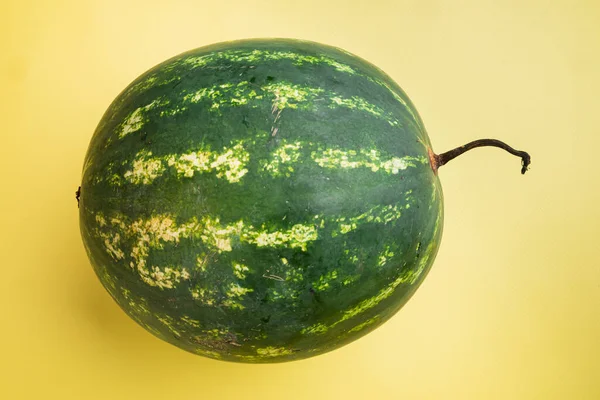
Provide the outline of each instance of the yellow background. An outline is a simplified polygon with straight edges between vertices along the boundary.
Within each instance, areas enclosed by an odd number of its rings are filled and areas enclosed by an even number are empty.
[[[0,399],[600,399],[600,182],[597,171],[600,141],[600,5],[597,1],[383,0],[228,1],[146,1],[15,0],[0,4],[0,131],[1,251],[0,272]],[[441,152],[480,137],[499,138],[532,154],[532,169],[524,176],[519,175],[520,161],[498,149],[476,149],[440,169],[445,198],[446,218],[442,245],[434,267],[416,295],[390,322],[357,342],[329,354],[300,362],[272,365],[243,365],[210,360],[189,354],[156,339],[125,316],[100,285],[89,264],[80,240],[75,195],[84,155],[95,126],[111,101],[128,83],[151,66],[183,51],[222,40],[269,36],[304,38],[342,47],[370,61],[389,73],[408,93],[423,118],[436,151]]]

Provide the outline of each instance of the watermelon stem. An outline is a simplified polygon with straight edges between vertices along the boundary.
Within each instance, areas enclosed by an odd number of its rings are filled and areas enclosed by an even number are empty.
[[[470,150],[477,147],[493,146],[503,149],[516,156],[521,157],[522,161],[522,166],[521,173],[525,174],[531,162],[530,156],[527,152],[518,150],[515,149],[503,142],[495,139],[480,139],[468,143],[464,145],[438,155],[430,151],[430,159],[432,167],[436,173],[438,168],[446,164],[453,159]]]

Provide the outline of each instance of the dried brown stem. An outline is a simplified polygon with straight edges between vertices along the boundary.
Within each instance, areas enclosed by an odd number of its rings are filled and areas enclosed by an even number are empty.
[[[430,156],[432,167],[436,173],[438,168],[446,164],[453,159],[470,150],[477,147],[493,146],[503,149],[516,156],[521,157],[522,161],[522,167],[521,172],[523,175],[527,171],[531,161],[530,155],[526,152],[517,150],[503,142],[495,139],[479,139],[438,155],[431,153]]]

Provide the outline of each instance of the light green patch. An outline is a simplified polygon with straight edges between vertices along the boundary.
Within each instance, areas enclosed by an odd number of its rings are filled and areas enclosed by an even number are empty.
[[[159,249],[163,249],[163,243],[178,243],[181,238],[189,237],[196,228],[196,221],[178,226],[173,219],[167,216],[155,216],[147,220],[137,220],[126,226],[124,222],[125,218],[121,216],[111,218],[111,224],[118,227],[129,237],[134,237],[137,239],[130,252],[131,260],[129,266],[137,270],[142,280],[149,285],[163,289],[172,289],[179,283],[190,278],[189,270],[178,266],[168,266],[164,267],[152,266],[147,266],[146,260],[148,256],[150,248]]]
[[[218,53],[205,54],[207,55],[188,57],[182,60],[181,63],[186,66],[193,68],[200,68],[205,66],[217,59],[213,56]]]
[[[301,268],[293,268],[281,273],[282,276],[268,272],[262,276],[265,278],[271,279],[284,283],[270,288],[267,291],[267,297],[270,302],[275,302],[284,301],[288,304],[293,307],[297,306],[302,290],[299,286],[287,284],[291,281],[297,283],[301,282],[304,279]]]
[[[175,287],[175,285],[185,280],[189,280],[190,276],[189,272],[185,268],[177,267],[168,267],[160,268],[156,266],[152,266],[149,275],[143,274],[141,276],[144,281],[151,286],[155,286],[161,289],[171,289]]]
[[[228,329],[222,329],[214,328],[207,330],[203,331],[203,334],[214,339],[221,339],[229,337],[234,336]]]
[[[176,169],[178,176],[193,177],[194,173],[198,171],[210,171],[211,157],[211,152],[198,151],[196,152],[188,153],[177,156],[172,155],[167,158],[167,163],[170,167],[174,167]]]
[[[172,317],[168,315],[156,315],[156,318],[165,326],[166,326],[169,331],[177,337],[179,338],[182,336],[181,334],[176,328],[175,320]]]
[[[268,288],[268,298],[272,301],[277,301],[289,299],[289,296],[287,296],[280,291],[280,290],[272,288]],[[283,277],[282,279],[281,277],[281,281],[284,281]]]
[[[230,309],[237,310],[243,310],[245,307],[241,302],[236,299],[232,298],[228,299],[227,299],[221,304],[225,307],[232,308]]]
[[[158,80],[158,78],[154,75],[153,75],[137,83],[131,87],[129,91],[132,92],[142,92],[146,90],[155,85]]]
[[[250,155],[243,147],[241,143],[238,143],[231,148],[226,150],[215,158],[210,166],[217,171],[217,177],[223,178],[232,183],[239,182],[240,180],[248,171],[244,166],[249,161]]]
[[[263,358],[257,355],[250,355],[234,354],[229,355],[232,356],[240,360],[243,360],[249,362],[258,362],[262,360]]]
[[[116,227],[117,227],[123,231],[127,228],[125,223],[126,217],[119,215],[117,216],[113,216],[110,218],[110,222],[111,226]]]
[[[401,210],[403,206],[397,205],[378,205],[373,207],[365,212],[355,216],[347,217],[338,217],[330,219],[328,222],[333,223],[338,225],[338,229],[331,232],[332,237],[336,237],[341,234],[343,235],[356,230],[361,223],[370,222],[386,224],[393,223],[401,218],[402,214]]]
[[[253,292],[253,289],[243,287],[236,283],[231,283],[228,287],[226,293],[227,299],[223,303],[224,306],[240,310],[246,308],[241,304],[240,299],[244,297],[248,293]]]
[[[395,254],[391,249],[389,245],[386,245],[383,251],[379,254],[377,266],[381,267],[385,266],[390,259],[394,257]]]
[[[347,224],[342,223],[341,225],[340,223],[340,232],[341,234],[345,234],[348,233],[357,228],[357,223]]]
[[[344,254],[348,257],[347,259],[350,263],[354,264],[358,262],[359,260],[359,258],[357,254],[357,250],[355,249],[351,249],[347,248],[344,250]]]
[[[331,271],[330,271],[326,274],[319,277],[319,280],[312,283],[312,286],[315,290],[320,291],[324,291],[330,288],[330,283],[337,280],[338,278],[338,272],[337,270],[333,270]]]
[[[107,252],[113,259],[117,261],[122,260],[125,256],[124,252],[120,247],[121,237],[119,233],[114,233],[104,232],[99,229],[96,229],[96,235],[102,239],[104,245]]]
[[[262,63],[272,61],[290,60],[296,65],[300,66],[305,64],[320,65],[328,65],[341,72],[353,75],[358,73],[355,69],[332,58],[324,55],[318,55],[314,56],[290,51],[279,51],[254,49],[250,51],[246,50],[232,50],[212,53],[200,56],[194,56],[184,59],[183,63],[189,66],[196,68],[208,67],[212,64],[222,61],[245,64]]]
[[[386,299],[391,296],[394,292],[397,286],[406,281],[406,276],[400,276],[389,285],[385,288],[380,291],[377,295],[365,300],[361,302],[356,306],[344,312],[342,319],[335,323],[335,325],[344,321],[352,318],[378,305],[382,301]]]
[[[354,327],[348,330],[347,333],[351,333],[358,332],[371,325],[377,322],[379,322],[378,321],[380,317],[377,314],[376,316],[367,320],[362,323],[357,325]]]
[[[241,220],[233,224],[224,226],[220,224],[219,218],[210,218],[209,216],[205,216],[197,227],[197,231],[195,235],[201,238],[203,242],[211,247],[219,253],[232,251],[232,237],[240,237],[243,230],[250,230],[250,228],[245,226]]]
[[[99,212],[95,215],[95,219],[101,228],[102,227],[106,226],[106,220],[103,214],[104,213]]]
[[[398,174],[399,171],[407,169],[409,167],[415,167],[415,164],[411,162],[412,157],[407,157],[399,158],[395,157],[390,160],[387,160],[381,164],[381,168],[385,170],[386,172],[394,174]]]
[[[357,281],[360,277],[360,275],[351,275],[346,277],[345,277],[342,282],[343,285],[346,286],[351,284]]]
[[[115,186],[121,186],[123,185],[122,181],[121,176],[115,173],[114,173],[110,175],[109,174],[107,180],[110,185]]]
[[[256,351],[257,354],[264,357],[278,357],[288,355],[293,353],[293,351],[289,349],[284,347],[280,347],[268,346],[269,347],[261,348],[257,348]]]
[[[235,85],[230,83],[218,85],[206,88],[202,88],[192,93],[186,94],[183,98],[183,102],[196,103],[203,101],[211,101],[211,110],[218,111],[221,106],[239,106],[248,104],[252,100],[259,100],[263,98],[263,94],[258,94],[255,87],[251,85],[248,81],[243,81]]]
[[[222,152],[214,152],[207,150],[200,150],[182,154],[173,154],[160,157],[152,157],[152,152],[145,150],[138,152],[132,164],[132,168],[124,173],[124,178],[132,184],[150,184],[156,179],[164,174],[168,168],[174,170],[179,177],[191,178],[197,173],[215,172],[217,177],[232,183],[238,183],[248,171],[245,167],[251,157],[243,146],[242,141],[238,141],[231,148],[224,147]]]
[[[150,110],[159,106],[163,106],[169,103],[161,99],[157,99],[144,106],[138,108],[133,111],[128,115],[120,126],[119,137],[121,139],[130,134],[137,131],[142,128],[146,120],[145,113]]]
[[[194,328],[200,328],[201,326],[200,322],[191,318],[188,316],[184,316],[179,319],[184,323],[184,324]]]
[[[389,174],[398,174],[400,170],[405,170],[410,167],[415,168],[416,166],[415,162],[423,162],[421,157],[406,156],[402,157],[393,157],[389,159],[382,159],[380,152],[375,149],[368,150],[364,149],[360,149],[359,151],[335,149],[319,149],[311,152],[311,156],[312,160],[322,167],[331,169],[342,168],[346,169],[363,168],[368,168],[375,172],[382,170]]]
[[[127,310],[141,318],[151,314],[147,300],[143,298],[138,298],[132,295],[130,290],[121,287],[121,292],[123,296],[127,303]]]
[[[220,359],[222,358],[221,354],[215,351],[203,349],[203,348],[198,347],[193,350],[196,354],[203,356],[210,357],[208,358]]]
[[[147,220],[140,219],[132,223],[129,229],[130,232],[136,234],[153,248],[163,248],[163,242],[173,242],[178,243],[181,238],[189,237],[197,228],[198,223],[194,218],[190,222],[179,225],[175,222],[173,217],[166,215],[156,215]]]
[[[275,231],[269,232],[265,230],[261,231],[245,231],[242,236],[243,240],[249,243],[255,244],[259,247],[282,247],[299,248],[306,252],[307,248],[307,244],[316,240],[318,236],[316,228],[312,225],[296,224],[289,229],[284,231]]]
[[[273,103],[273,109],[282,110],[286,108],[290,108],[294,109],[305,103],[306,106],[310,106],[312,101],[319,96],[324,93],[324,89],[298,85],[283,81],[280,82],[268,84],[262,87],[262,90],[268,93],[274,98]]]
[[[190,289],[191,294],[194,299],[204,304],[209,306],[213,306],[217,305],[216,297],[218,294],[217,290],[213,288],[207,288],[196,285],[194,288]]]
[[[249,272],[249,268],[245,265],[240,263],[233,263],[233,274],[239,279],[245,279],[246,277],[246,273]]]
[[[338,71],[347,73],[351,75],[353,75],[357,73],[353,68],[346,64],[343,64],[337,61],[330,59],[328,59],[332,61],[326,62],[326,63],[332,66]]]
[[[167,74],[177,65],[173,66],[163,67],[162,71],[154,73],[143,80],[139,81],[128,89],[126,96],[135,93],[140,94],[146,91],[151,88],[165,85],[173,82],[181,78],[177,75],[171,75]]]
[[[312,325],[301,330],[302,335],[303,334],[322,334],[326,332],[330,329],[330,327],[322,323],[318,323],[313,325]]]
[[[263,170],[268,172],[274,177],[278,177],[283,176],[290,177],[294,170],[292,164],[298,163],[300,159],[300,154],[298,150],[302,147],[300,142],[288,143],[284,140],[282,140],[283,144],[281,145],[272,153],[270,162],[261,159],[261,166]]]
[[[156,178],[162,175],[165,170],[165,167],[160,159],[152,158],[152,152],[146,150],[142,150],[137,153],[132,165],[132,169],[125,172],[124,179],[134,184],[143,184],[147,185],[152,183]]]
[[[285,281],[288,282],[299,283],[303,281],[304,279],[304,269],[301,267],[295,267],[289,266],[286,271]]]
[[[158,114],[162,117],[171,117],[182,114],[189,109],[185,106],[179,106],[171,109],[163,110]]]
[[[385,111],[379,107],[368,102],[364,99],[357,96],[354,96],[350,98],[343,98],[340,96],[334,96],[330,98],[331,102],[329,106],[331,108],[335,108],[341,106],[351,109],[357,109],[366,112],[375,116],[380,117],[384,115]]]

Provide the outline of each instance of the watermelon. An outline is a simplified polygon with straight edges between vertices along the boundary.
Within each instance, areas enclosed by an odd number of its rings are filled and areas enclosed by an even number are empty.
[[[370,63],[343,50],[313,42],[277,39],[253,39],[215,44],[178,55],[150,69],[128,86],[111,104],[95,130],[85,158],[78,198],[81,234],[88,257],[102,285],[129,316],[153,335],[182,349],[206,357],[234,362],[261,363],[291,361],[326,353],[358,339],[387,321],[406,303],[427,275],[440,245],[443,222],[443,196],[436,169],[448,160],[434,154],[422,121],[407,95],[389,76]]]

